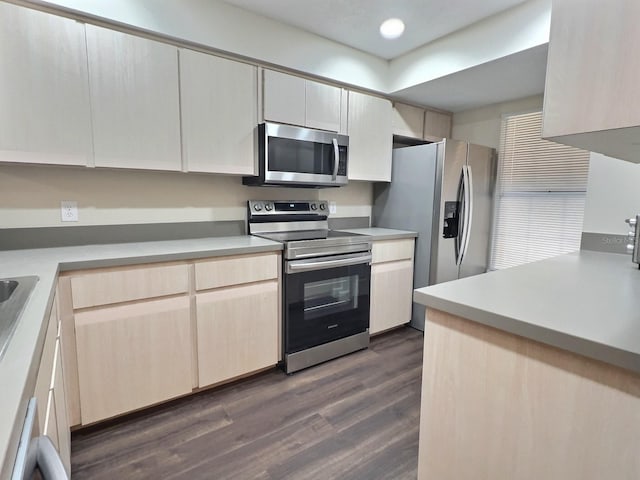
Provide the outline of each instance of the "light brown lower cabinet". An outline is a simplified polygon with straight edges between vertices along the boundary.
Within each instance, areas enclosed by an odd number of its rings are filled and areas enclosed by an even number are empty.
[[[640,376],[632,372],[440,311],[428,308],[426,313],[421,401],[418,480],[495,480],[499,479],[608,480],[637,480],[640,475]]]
[[[58,425],[57,412],[55,402],[55,395],[53,390],[50,390],[47,397],[47,402],[44,410],[45,412],[45,419],[43,429],[41,434],[50,438],[55,448],[59,451],[59,446],[60,444],[58,434]]]
[[[70,430],[70,426],[67,413],[66,388],[64,381],[62,357],[62,344],[59,337],[56,343],[56,349],[54,369],[53,400],[55,411],[55,420],[58,439],[57,446],[62,461],[68,474],[70,474],[71,437]]]
[[[70,427],[67,414],[66,391],[63,372],[61,343],[60,338],[62,333],[58,312],[58,300],[55,296],[48,322],[46,334],[38,372],[34,394],[36,398],[38,426],[39,434],[48,436],[59,453],[66,471],[70,475],[70,450],[71,446]]]
[[[274,280],[235,287],[224,288],[196,294],[197,316],[198,382],[200,387],[211,385],[254,371],[274,365],[278,362],[278,339],[280,334],[279,321],[278,282]]]
[[[59,279],[58,288],[62,326],[63,366],[67,391],[65,419],[73,427],[89,425],[191,393],[195,389],[227,381],[277,364],[280,356],[280,254],[275,251],[255,254],[224,256],[196,260],[87,270],[64,273]],[[122,282],[135,286],[135,296],[121,287]]]
[[[190,314],[190,302],[188,296],[171,298],[77,312],[75,318],[79,386],[82,425],[88,424],[192,392],[192,363]]]
[[[370,334],[374,334],[408,323],[411,319],[413,284],[413,260],[403,260],[399,261],[372,265],[371,272]]]
[[[371,285],[370,296],[370,334],[376,334],[407,323],[411,320],[412,313],[414,241],[413,237],[408,239],[398,239],[374,241],[372,247]]]

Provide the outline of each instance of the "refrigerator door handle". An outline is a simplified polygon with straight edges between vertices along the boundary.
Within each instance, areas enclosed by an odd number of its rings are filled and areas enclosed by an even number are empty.
[[[465,218],[464,235],[462,248],[462,252],[460,256],[460,263],[462,263],[467,252],[470,238],[470,234],[472,226],[473,214],[474,209],[473,204],[473,180],[472,171],[470,166],[466,166],[466,178],[467,184],[465,188]]]
[[[461,190],[461,205],[462,227],[458,237],[458,244],[456,261],[456,265],[459,266],[462,262],[468,246],[469,240],[469,233],[471,225],[472,215],[472,189],[471,170],[466,164],[462,167]]]
[[[466,217],[465,211],[467,206],[466,203],[466,194],[465,192],[467,183],[466,180],[466,168],[463,164],[460,174],[457,198],[458,205],[457,218],[458,225],[455,240],[455,262],[456,266],[460,265],[462,259],[462,255]]]

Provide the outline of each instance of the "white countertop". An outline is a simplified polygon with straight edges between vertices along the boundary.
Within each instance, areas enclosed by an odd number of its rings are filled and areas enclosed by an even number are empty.
[[[414,293],[414,300],[421,304],[505,331],[640,373],[640,271],[628,255],[581,251],[542,261],[418,289]]]
[[[345,229],[338,229],[341,231],[371,236],[373,240],[386,240],[408,238],[415,238],[419,235],[415,232],[376,227],[371,227],[367,228]]]
[[[99,267],[139,264],[281,250],[283,244],[252,236],[234,236],[183,240],[83,246],[27,250],[0,251],[0,278],[37,275],[39,280],[22,314],[4,355],[0,361],[0,479],[10,474],[13,463],[13,455],[22,426],[26,409],[26,402],[33,392],[45,333],[44,326],[54,295],[58,271]]]

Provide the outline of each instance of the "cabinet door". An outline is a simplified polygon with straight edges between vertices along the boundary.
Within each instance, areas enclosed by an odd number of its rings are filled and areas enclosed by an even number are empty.
[[[2,64],[0,71],[0,161],[71,165],[86,165],[92,157],[91,126],[84,26],[76,21],[0,2],[0,57]]]
[[[305,104],[305,80],[299,77],[269,70],[263,70],[263,114],[266,121],[304,126],[305,122],[306,109]]]
[[[170,399],[191,392],[191,341],[189,297],[179,297],[79,312],[75,316],[79,382],[82,424],[87,424]]]
[[[238,287],[220,289],[209,293],[198,294],[196,298],[197,310],[197,331],[199,387],[210,385],[274,365],[278,362],[278,341],[280,333],[278,301],[278,281],[269,281]]]
[[[95,157],[95,166],[125,168],[181,171],[180,126],[177,47],[86,24],[86,30]]]
[[[306,96],[305,101],[306,110],[305,115],[305,127],[313,128],[337,132],[340,130],[340,119],[341,97],[342,92],[341,88],[312,81],[306,80],[305,85]]]
[[[189,50],[180,49],[180,85],[182,124],[183,155],[186,171],[252,175],[255,174],[255,145],[254,134],[257,123],[257,67]]]
[[[348,176],[349,180],[391,181],[392,141],[392,109],[391,102],[385,99],[356,92],[349,92],[348,126],[349,144],[349,153]]]
[[[374,334],[407,323],[411,320],[412,310],[413,275],[413,260],[404,260],[400,261],[371,265],[371,284],[370,333]]]
[[[58,441],[58,450],[63,463],[68,474],[70,474],[70,453],[71,443],[70,428],[67,413],[66,393],[63,375],[63,370],[60,338],[56,343],[56,352],[55,356],[53,389],[55,410],[55,418]]]
[[[439,141],[445,138],[450,138],[451,134],[451,115],[449,114],[427,110],[425,113],[424,132],[423,137],[426,140],[435,141]]]
[[[556,0],[553,5],[544,100],[544,112],[543,137],[550,137],[630,127],[640,125],[640,90],[637,85],[640,72],[640,60],[637,53],[640,48],[640,34],[637,23],[640,12],[640,3],[636,0],[620,0],[613,2],[605,2],[594,0]],[[607,139],[602,137],[602,146],[606,145]],[[637,132],[634,134],[637,154]],[[613,143],[617,140],[612,137],[607,140]],[[622,134],[617,141],[624,141]]]
[[[393,127],[393,134],[413,138],[422,139],[424,128],[424,121],[425,113],[424,109],[409,105],[399,103],[395,103],[393,110],[393,119],[392,123]]]
[[[44,430],[47,407],[48,397],[54,381],[53,377],[58,329],[57,302],[57,298],[55,296],[49,318],[39,365],[34,394],[37,404],[38,420],[39,432]]]
[[[49,390],[46,403],[44,427],[41,432],[44,435],[48,436],[51,440],[56,450],[59,450],[59,446],[58,433],[57,429],[58,425],[56,414],[55,396],[53,390]]]

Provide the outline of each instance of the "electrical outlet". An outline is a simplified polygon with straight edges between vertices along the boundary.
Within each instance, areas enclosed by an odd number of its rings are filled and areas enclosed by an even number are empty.
[[[330,202],[329,203],[329,213],[331,214],[335,214],[337,211],[337,207],[336,202],[332,201]]]
[[[61,222],[78,222],[78,207],[76,201],[61,201]]]

